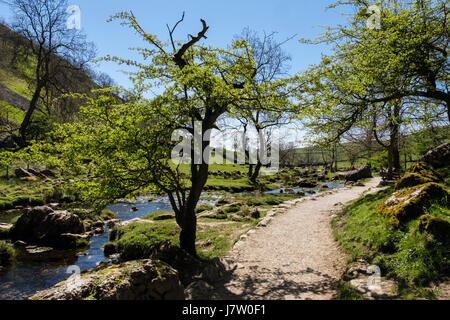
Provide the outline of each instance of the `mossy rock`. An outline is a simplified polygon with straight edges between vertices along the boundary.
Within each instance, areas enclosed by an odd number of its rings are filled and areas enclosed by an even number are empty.
[[[439,182],[443,180],[440,176],[431,166],[424,162],[417,162],[410,167],[408,171],[410,173],[414,173],[426,178],[431,182]]]
[[[377,206],[377,212],[389,218],[391,224],[398,227],[400,224],[415,218],[423,213],[423,207],[429,205],[432,201],[444,202],[447,206],[449,202],[449,192],[442,186],[436,183],[428,183],[411,188],[397,191],[386,200]]]
[[[144,259],[148,257],[153,245],[168,240],[175,244],[178,239],[180,229],[175,223],[162,221],[157,223],[133,223],[113,229],[110,236],[111,241],[116,241],[117,245],[117,249],[120,254],[121,259],[128,261],[138,259]]]
[[[3,266],[8,266],[12,264],[15,255],[15,251],[13,247],[13,246],[5,242],[0,242],[0,266],[5,267]]]
[[[394,187],[396,191],[401,189],[408,188],[409,188],[431,182],[438,182],[436,181],[431,179],[431,178],[423,176],[417,173],[407,172],[401,179],[396,182]]]
[[[104,219],[104,220],[108,220],[115,219],[116,215],[115,213],[110,210],[102,210],[100,214],[100,217]]]
[[[86,248],[90,246],[90,241],[88,239],[84,239],[80,238],[82,239],[77,239],[75,244],[76,248]]]
[[[418,224],[418,231],[422,233],[427,232],[433,236],[436,239],[442,242],[448,243],[450,239],[450,224],[448,221],[429,215],[424,215],[420,217]]]
[[[114,242],[106,242],[103,247],[104,255],[107,257],[118,252],[117,244]]]

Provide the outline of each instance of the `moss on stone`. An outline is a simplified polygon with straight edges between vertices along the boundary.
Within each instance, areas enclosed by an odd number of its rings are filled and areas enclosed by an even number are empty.
[[[424,215],[419,218],[418,227],[418,231],[422,233],[427,232],[433,236],[436,239],[442,242],[449,242],[450,238],[450,224],[448,221],[429,215]]]
[[[403,223],[415,218],[423,213],[424,206],[428,205],[433,201],[442,201],[448,204],[448,198],[449,192],[442,186],[436,183],[428,183],[414,187],[395,192],[392,196],[377,206],[377,211],[384,216],[388,217],[391,224],[398,227],[402,223]]]
[[[438,182],[442,180],[439,174],[429,165],[424,162],[418,162],[414,164],[413,164],[408,171],[410,173],[414,173],[426,178],[432,182]]]
[[[12,264],[14,256],[15,256],[15,251],[12,245],[9,244],[5,242],[0,242],[0,266],[8,266]]]
[[[396,191],[397,190],[413,187],[419,185],[420,185],[431,182],[437,182],[427,177],[423,176],[417,173],[415,173],[407,172],[401,179],[396,182],[394,187]]]
[[[114,242],[108,242],[103,245],[104,254],[105,256],[109,256],[118,252],[117,244]]]

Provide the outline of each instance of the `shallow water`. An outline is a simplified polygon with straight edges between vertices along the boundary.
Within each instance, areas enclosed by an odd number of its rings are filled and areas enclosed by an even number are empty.
[[[107,227],[104,234],[93,236],[90,240],[90,245],[89,249],[76,252],[72,250],[68,251],[53,251],[47,254],[29,255],[19,254],[15,265],[7,271],[0,274],[0,300],[21,300],[39,291],[50,287],[64,280],[70,276],[72,269],[68,269],[69,266],[77,266],[81,272],[96,267],[100,262],[111,260],[104,257],[102,246],[109,240],[109,231]],[[158,197],[156,201],[148,202],[148,199],[142,198],[133,203],[119,203],[111,205],[106,208],[116,213],[116,218],[125,221],[142,217],[152,212],[172,209],[167,198],[163,197]],[[139,210],[135,212],[130,209],[135,206]]]

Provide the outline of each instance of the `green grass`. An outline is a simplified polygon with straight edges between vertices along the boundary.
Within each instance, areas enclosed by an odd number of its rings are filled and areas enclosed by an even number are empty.
[[[53,193],[53,188],[50,183],[39,181],[30,181],[13,178],[8,179],[0,178],[0,210],[4,210],[31,205],[41,205],[45,203],[47,198]]]
[[[362,294],[357,291],[355,287],[346,282],[341,281],[338,286],[337,295],[339,300],[365,300]]]
[[[156,211],[149,214],[141,218],[144,219],[145,219],[157,221],[161,220],[161,217],[166,216],[173,216],[173,218],[175,218],[174,213],[174,211],[169,210],[167,211]]]
[[[23,121],[25,115],[23,111],[16,108],[10,105],[5,101],[0,101],[0,117],[1,117],[8,120],[9,121],[14,123],[19,124]]]
[[[8,88],[12,91],[24,97],[24,98],[31,99],[32,95],[32,94],[26,81],[25,78],[20,77],[17,73],[5,70],[5,69],[0,68],[0,83],[2,84]]]
[[[168,240],[177,245],[179,245],[179,241],[178,237],[180,229],[174,222],[164,222],[152,223],[134,223],[121,227],[117,228],[116,239],[117,243],[117,247],[122,259],[127,260],[132,260],[145,258],[149,256],[151,247],[154,244]]]
[[[421,294],[423,287],[427,286],[431,281],[437,281],[450,272],[450,250],[449,245],[437,241],[428,233],[421,233],[417,231],[418,218],[404,224],[399,228],[394,228],[386,218],[377,213],[375,209],[376,205],[385,199],[393,192],[390,188],[374,194],[367,195],[355,201],[332,221],[335,237],[350,257],[350,262],[359,259],[363,259],[380,267],[383,275],[393,278],[399,283],[400,288],[404,290],[404,294],[414,292],[415,295]],[[450,221],[450,209],[437,202],[424,209],[424,214],[429,214]]]
[[[249,230],[253,226],[251,223],[238,221],[228,221],[225,223],[217,223],[212,225],[204,224],[199,224],[197,234],[197,251],[200,258],[209,259],[216,257],[221,257],[227,254],[228,252],[238,240],[240,236]],[[210,221],[203,218],[198,221]]]

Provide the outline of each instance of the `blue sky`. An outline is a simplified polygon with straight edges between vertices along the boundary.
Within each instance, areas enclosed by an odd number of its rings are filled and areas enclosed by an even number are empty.
[[[234,35],[238,34],[247,26],[256,31],[278,32],[278,40],[284,40],[294,35],[298,35],[283,46],[292,57],[291,74],[304,69],[309,65],[320,61],[321,53],[327,53],[327,48],[323,46],[307,45],[302,45],[298,42],[299,38],[314,38],[323,30],[320,26],[329,26],[344,22],[344,17],[339,14],[337,10],[326,10],[327,5],[334,2],[329,0],[298,0],[294,1],[238,0],[219,1],[215,0],[173,0],[169,1],[139,0],[109,0],[69,0],[69,5],[78,5],[81,10],[81,25],[89,40],[97,45],[99,58],[108,54],[123,57],[136,57],[127,48],[143,46],[143,42],[129,29],[122,26],[117,22],[107,23],[106,21],[110,15],[120,11],[132,10],[145,30],[150,33],[158,35],[162,40],[168,39],[166,24],[173,25],[181,16],[184,10],[186,14],[184,23],[179,26],[175,37],[179,39],[186,39],[186,34],[195,34],[201,29],[200,18],[205,19],[210,28],[207,34],[208,39],[203,41],[214,46],[225,47],[230,43]],[[121,72],[124,68],[112,63],[102,63],[96,69],[109,74],[120,85],[129,86],[127,76]],[[0,16],[9,21],[11,17],[8,8],[0,3]]]

